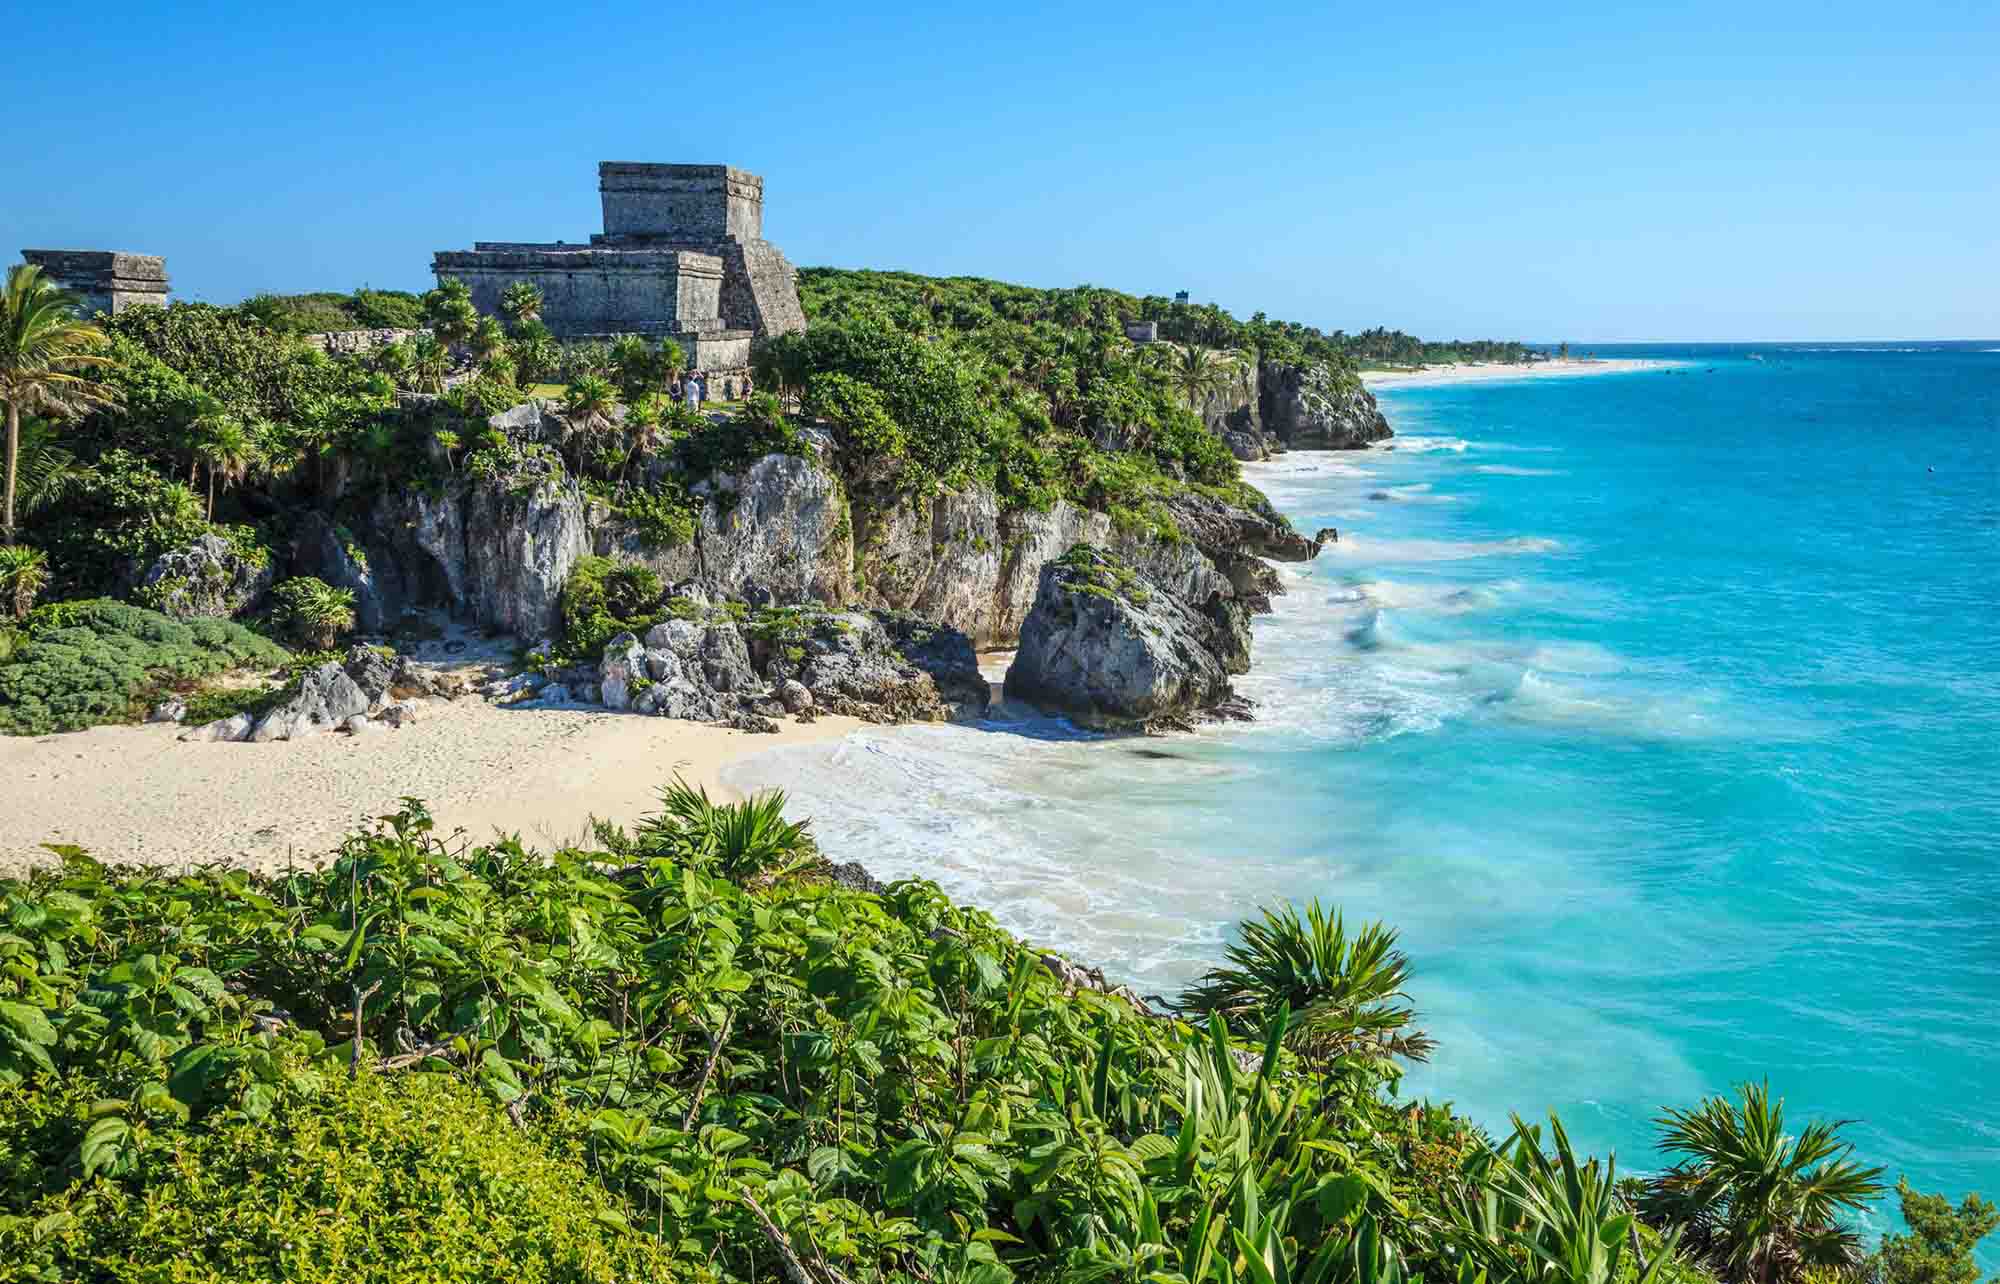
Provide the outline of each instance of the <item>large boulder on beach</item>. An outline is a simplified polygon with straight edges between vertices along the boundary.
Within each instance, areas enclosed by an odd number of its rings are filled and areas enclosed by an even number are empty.
[[[329,661],[309,671],[301,678],[298,692],[277,705],[259,721],[249,738],[256,742],[296,739],[306,735],[340,728],[351,716],[368,713],[371,700],[340,662]]]
[[[1229,677],[1248,668],[1249,640],[1247,614],[1241,602],[1217,593],[1198,606],[1161,588],[1114,554],[1090,545],[1079,545],[1043,568],[1034,605],[1022,629],[1019,647],[1004,684],[1008,696],[1070,717],[1083,725],[1114,730],[1185,725],[1199,715],[1230,705],[1234,699]]]

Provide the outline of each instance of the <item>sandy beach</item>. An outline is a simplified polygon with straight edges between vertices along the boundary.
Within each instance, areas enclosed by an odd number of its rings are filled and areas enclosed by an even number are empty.
[[[658,789],[677,773],[717,795],[727,793],[719,777],[725,766],[766,749],[841,736],[863,723],[825,715],[809,726],[784,721],[778,734],[754,734],[683,721],[579,709],[511,710],[474,697],[433,703],[423,722],[360,737],[334,733],[289,743],[180,743],[174,725],[102,727],[58,736],[0,739],[0,774],[9,795],[0,816],[0,871],[48,856],[42,842],[75,843],[102,859],[171,866],[217,862],[263,870],[319,861],[356,825],[393,810],[404,795],[425,799],[443,835],[461,828],[476,840],[517,831],[530,846],[549,846],[586,837],[592,816],[629,824],[653,806]]]
[[[1364,385],[1372,390],[1520,379],[1584,376],[1671,368],[1682,363],[1662,360],[1620,358],[1616,359],[1556,359],[1527,365],[1484,363],[1433,367],[1408,371],[1369,371],[1361,375]]]

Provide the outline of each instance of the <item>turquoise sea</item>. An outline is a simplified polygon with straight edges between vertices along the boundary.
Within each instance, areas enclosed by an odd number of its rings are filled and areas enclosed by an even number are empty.
[[[1862,1154],[1928,1190],[2000,1192],[2000,343],[1599,349],[1682,362],[1668,370],[1411,389],[1383,393],[1394,449],[1288,456],[1253,476],[1301,529],[1337,526],[1341,540],[1309,565],[1285,568],[1289,592],[1257,627],[1254,671],[1239,686],[1261,703],[1259,723],[1161,740],[1092,740],[1050,720],[999,717],[980,728],[897,729],[751,759],[731,782],[789,789],[829,850],[889,878],[923,874],[1031,936],[1169,995],[1217,957],[1236,921],[1275,899],[1316,897],[1399,926],[1416,966],[1413,997],[1441,1049],[1405,1089],[1451,1101],[1490,1127],[1555,1107],[1580,1140],[1640,1172],[1658,1166],[1650,1121],[1659,1109],[1766,1075],[1794,1111],[1848,1119]]]

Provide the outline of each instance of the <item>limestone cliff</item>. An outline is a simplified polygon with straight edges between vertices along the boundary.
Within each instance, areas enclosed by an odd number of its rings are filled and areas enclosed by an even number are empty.
[[[1373,395],[1357,383],[1343,385],[1323,363],[1302,366],[1266,364],[1261,385],[1262,421],[1265,432],[1286,449],[1359,449],[1394,434]]]
[[[588,502],[551,452],[526,449],[504,474],[452,480],[439,489],[385,492],[347,538],[325,523],[308,523],[294,565],[355,591],[364,627],[386,628],[411,606],[442,605],[485,626],[535,640],[554,632],[561,588],[578,558],[590,552],[648,566],[667,584],[698,583],[709,597],[762,605],[850,604],[909,612],[966,634],[980,649],[1012,646],[1035,600],[1041,568],[1081,542],[1107,549],[1183,600],[1198,603],[1218,594],[1260,611],[1280,588],[1267,560],[1305,560],[1319,549],[1269,512],[1254,512],[1191,491],[1165,504],[1179,535],[1168,539],[1148,528],[1120,528],[1106,515],[1060,501],[1045,512],[1003,510],[992,490],[976,485],[879,509],[851,501],[837,476],[816,456],[768,455],[737,474],[717,476],[693,489],[702,502],[690,539],[666,545],[651,540],[601,502]],[[545,428],[523,407],[493,421],[526,441]]]

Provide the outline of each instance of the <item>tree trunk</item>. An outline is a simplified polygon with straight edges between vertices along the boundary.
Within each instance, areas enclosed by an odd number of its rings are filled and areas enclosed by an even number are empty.
[[[6,422],[6,447],[4,501],[4,525],[0,525],[0,544],[12,545],[15,537],[15,514],[17,473],[19,442],[19,410],[16,402],[11,400],[7,403]]]
[[[215,470],[211,467],[208,474],[207,501],[207,509],[206,520],[212,523],[213,517]]]

